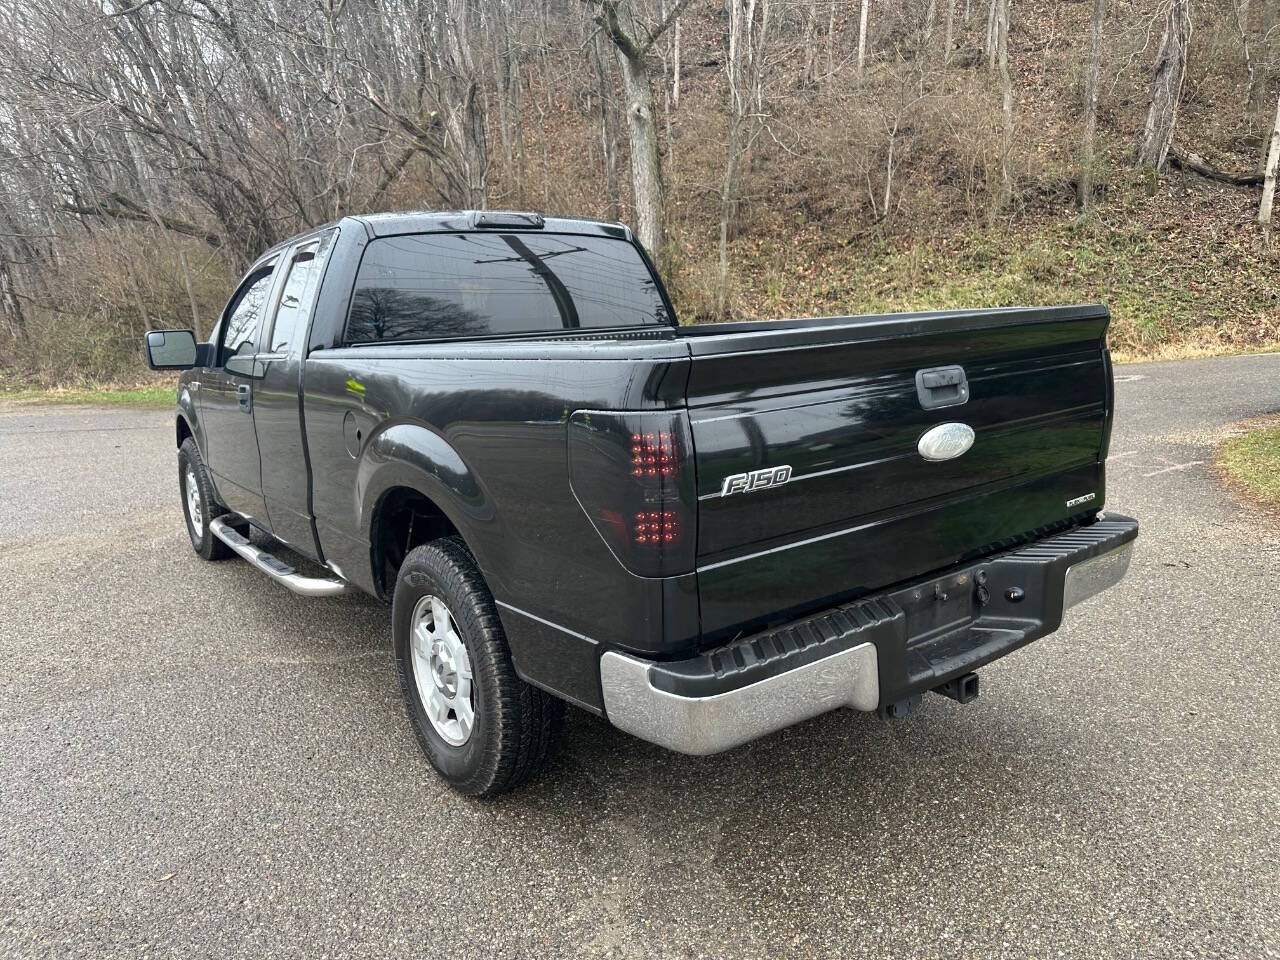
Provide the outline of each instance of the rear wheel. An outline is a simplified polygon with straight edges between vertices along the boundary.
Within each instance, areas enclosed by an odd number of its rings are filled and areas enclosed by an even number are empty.
[[[207,560],[221,560],[231,555],[232,550],[209,531],[211,521],[226,512],[218,503],[194,438],[188,436],[179,449],[178,460],[179,487],[187,530],[195,553]]]
[[[401,687],[409,718],[423,750],[432,765],[457,791],[474,796],[490,796],[512,789],[535,775],[544,765],[558,739],[563,722],[564,702],[522,681],[515,672],[494,601],[472,557],[460,538],[444,538],[411,550],[400,567],[393,599],[393,641]]]

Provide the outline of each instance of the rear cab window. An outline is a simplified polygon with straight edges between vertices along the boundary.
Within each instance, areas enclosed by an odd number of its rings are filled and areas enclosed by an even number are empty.
[[[626,240],[573,234],[487,233],[436,233],[377,238],[370,243],[360,262],[344,340],[350,344],[396,341],[416,341],[669,326],[674,322],[654,275],[635,247]]]

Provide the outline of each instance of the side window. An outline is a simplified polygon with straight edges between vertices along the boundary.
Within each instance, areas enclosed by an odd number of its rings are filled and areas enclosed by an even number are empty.
[[[240,358],[250,357],[257,352],[257,340],[261,317],[270,288],[274,267],[274,261],[258,268],[242,284],[224,314],[225,329],[220,356],[228,370],[247,374],[251,372],[248,361]]]
[[[265,352],[284,353],[305,329],[319,284],[319,271],[323,261],[318,256],[320,241],[316,240],[301,247],[295,252],[286,268],[288,272],[269,338],[264,341]]]

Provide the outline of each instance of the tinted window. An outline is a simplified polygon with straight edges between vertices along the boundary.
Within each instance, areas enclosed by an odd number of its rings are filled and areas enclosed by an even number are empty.
[[[576,235],[471,233],[418,235],[375,239],[366,250],[360,266],[347,327],[347,342],[430,339],[667,324],[670,319],[654,278],[635,248],[626,241]]]
[[[288,272],[266,349],[270,353],[286,352],[298,331],[305,328],[318,285],[318,273],[322,262],[317,255],[320,244],[318,240],[307,244],[296,251],[287,268]]]
[[[270,287],[274,264],[268,264],[254,271],[245,281],[227,308],[222,356],[225,364],[238,355],[248,355],[256,352],[256,341],[261,316]]]

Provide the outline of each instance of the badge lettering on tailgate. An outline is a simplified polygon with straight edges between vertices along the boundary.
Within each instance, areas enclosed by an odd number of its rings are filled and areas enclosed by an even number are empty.
[[[722,497],[744,492],[748,492],[781,485],[789,481],[792,474],[792,468],[789,464],[760,469],[746,473],[731,475],[724,478],[721,491]]]

